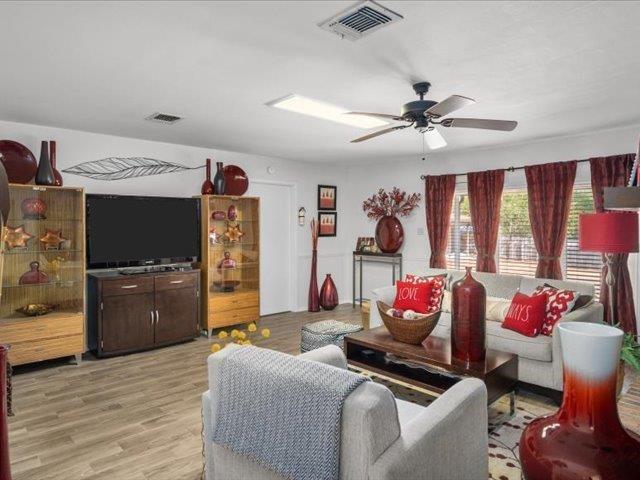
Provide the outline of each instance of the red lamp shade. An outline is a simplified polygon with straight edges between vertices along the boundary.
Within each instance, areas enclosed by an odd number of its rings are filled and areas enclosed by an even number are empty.
[[[581,251],[608,253],[630,253],[639,251],[639,222],[637,213],[629,211],[609,211],[604,213],[581,214],[579,220],[579,245]]]

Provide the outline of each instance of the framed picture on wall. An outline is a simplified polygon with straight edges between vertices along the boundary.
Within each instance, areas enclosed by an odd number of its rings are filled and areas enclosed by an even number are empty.
[[[337,210],[337,186],[318,185],[318,210],[322,211],[326,211],[328,210],[333,211]]]
[[[319,237],[335,237],[337,234],[337,212],[319,212],[318,216],[319,226]]]

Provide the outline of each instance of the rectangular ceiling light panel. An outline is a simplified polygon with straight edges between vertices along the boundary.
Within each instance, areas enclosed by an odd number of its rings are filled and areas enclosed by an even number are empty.
[[[291,94],[283,98],[267,103],[268,106],[290,111],[315,117],[365,129],[381,127],[390,123],[377,118],[363,116],[347,115],[348,110],[340,107],[295,94]]]

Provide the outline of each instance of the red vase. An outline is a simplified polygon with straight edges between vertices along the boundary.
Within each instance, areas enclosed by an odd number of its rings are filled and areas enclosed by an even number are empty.
[[[211,180],[211,159],[206,159],[206,178],[202,185],[201,192],[202,195],[212,195],[214,192],[214,186]]]
[[[404,238],[404,233],[402,225],[398,219],[394,216],[383,216],[378,222],[376,226],[375,235],[376,243],[382,252],[387,253],[396,253],[402,246]]]
[[[320,304],[318,291],[317,278],[317,250],[312,251],[311,273],[308,297],[308,312],[316,312],[320,311]]]
[[[474,279],[471,273],[471,267],[467,267],[465,276],[452,285],[452,315],[451,334],[452,358],[466,365],[484,362],[486,351],[485,341],[486,297],[486,291],[483,285]]]
[[[24,199],[21,203],[21,209],[24,219],[35,219],[39,220],[46,219],[46,215],[47,207],[46,203],[40,198],[31,197]]]
[[[6,374],[7,370],[7,357],[9,348],[4,345],[0,345],[0,480],[11,480],[10,460],[9,453],[7,410],[7,378]]]
[[[640,441],[624,429],[620,422],[617,411],[616,392],[617,376],[623,332],[617,328],[605,325],[582,322],[560,323],[553,334],[560,336],[564,374],[563,402],[557,413],[533,420],[523,431],[519,445],[519,454],[524,475],[527,480],[567,480],[572,479],[630,480],[638,478],[640,470]]]
[[[52,165],[55,182],[54,185],[57,186],[63,186],[63,182],[61,174],[56,167],[57,158],[56,145],[56,141],[49,141],[50,159]]]
[[[339,304],[337,289],[331,277],[331,274],[327,274],[320,291],[320,306],[325,310],[333,310]]]

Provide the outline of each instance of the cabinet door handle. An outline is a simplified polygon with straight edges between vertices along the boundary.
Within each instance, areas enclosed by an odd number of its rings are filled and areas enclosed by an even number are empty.
[[[154,322],[154,311],[150,311],[151,322],[151,326],[153,326]]]
[[[158,310],[155,310],[156,318],[156,325],[158,325],[159,321],[159,314]]]
[[[184,282],[184,280],[174,280],[170,281],[170,284],[180,284]]]
[[[124,285],[120,287],[123,289],[131,289],[136,288],[139,286],[136,284],[132,284],[134,285]]]

